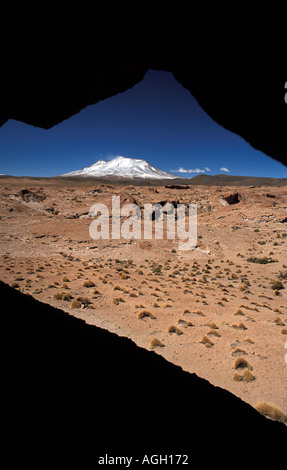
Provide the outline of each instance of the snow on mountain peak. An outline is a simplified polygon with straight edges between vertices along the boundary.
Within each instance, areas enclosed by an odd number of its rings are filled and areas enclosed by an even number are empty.
[[[146,160],[129,158],[121,156],[117,156],[117,157],[109,161],[100,160],[93,164],[85,168],[67,173],[60,176],[90,176],[94,177],[115,176],[129,178],[173,179],[178,177],[177,176],[156,168],[149,164]]]

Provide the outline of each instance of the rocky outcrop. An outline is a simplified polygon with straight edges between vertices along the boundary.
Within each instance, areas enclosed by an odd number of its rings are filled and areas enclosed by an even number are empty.
[[[161,356],[138,347],[132,341],[86,323],[59,310],[23,294],[0,282],[1,314],[1,423],[3,431],[1,438],[2,449],[50,449],[89,449],[111,453],[114,451],[169,452],[173,449],[178,453],[190,454],[199,449],[237,448],[244,437],[244,447],[254,450],[265,448],[277,450],[286,444],[287,430],[283,424],[271,421],[259,414],[254,408],[227,392],[165,360]]]
[[[165,188],[172,189],[189,189],[190,186],[186,185],[174,184],[170,184],[172,185],[165,185]]]
[[[23,189],[18,192],[18,197],[19,195],[21,199],[26,202],[41,202],[46,199],[46,197],[43,193],[33,192],[27,189]]]
[[[219,201],[222,205],[232,205],[240,203],[241,197],[236,191],[235,193],[225,196],[220,196]]]

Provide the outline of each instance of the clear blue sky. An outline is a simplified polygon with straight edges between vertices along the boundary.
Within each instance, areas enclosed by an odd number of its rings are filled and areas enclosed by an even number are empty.
[[[127,157],[145,159],[151,164],[163,170],[176,173],[178,176],[191,177],[200,173],[280,177],[287,177],[287,167],[254,149],[240,137],[220,127],[200,108],[193,96],[174,79],[172,73],[149,71],[142,82],[125,92],[86,108],[76,115],[49,130],[40,129],[20,122],[9,120],[0,130],[0,173],[18,176],[53,176],[79,169],[92,164],[101,159],[107,160],[120,155]]]

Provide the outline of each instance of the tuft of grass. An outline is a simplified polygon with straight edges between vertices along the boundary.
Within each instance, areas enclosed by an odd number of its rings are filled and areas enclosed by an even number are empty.
[[[83,287],[88,287],[86,288],[91,287],[95,287],[95,283],[93,281],[89,280],[88,280],[83,283]]]
[[[77,301],[79,300],[74,299],[71,304],[71,308],[73,309],[82,307],[81,306],[81,302]]]
[[[120,274],[120,278],[124,280],[128,279],[131,277],[129,275],[123,272]]]
[[[91,300],[87,297],[78,296],[76,299],[78,302],[81,302],[85,308],[87,307],[91,304],[92,304]]]
[[[58,292],[57,294],[56,292],[53,296],[54,299],[58,300],[62,300],[62,293]]]
[[[154,314],[146,310],[142,310],[144,311],[139,312],[137,317],[139,318],[137,319],[142,319],[146,317],[148,317],[154,319],[156,318]]]
[[[233,377],[232,377],[234,381],[242,381],[248,383],[254,380],[255,380],[255,376],[252,374],[248,368],[245,368],[243,371],[243,375],[241,375],[236,372],[234,373]]]
[[[233,356],[237,356],[241,354],[245,355],[247,354],[246,351],[245,351],[240,348],[236,348],[231,354]]]
[[[246,330],[247,328],[242,322],[237,325],[235,324],[230,325],[234,328],[237,329],[239,329]]]
[[[175,334],[180,335],[184,333],[177,327],[173,325],[171,325],[168,329],[168,333],[172,334],[173,333],[177,333]]]
[[[157,266],[152,269],[152,273],[157,274],[161,274],[161,266],[159,266],[161,265]]]
[[[266,264],[271,263],[278,262],[278,260],[275,260],[269,257],[270,258],[266,257],[259,258],[261,257],[256,257],[252,256],[252,257],[247,258],[248,263],[249,262],[262,264]]]
[[[117,305],[121,302],[125,302],[123,298],[121,297],[117,297],[112,299],[112,303],[115,305]]]
[[[254,341],[249,337],[244,337],[243,340],[245,342],[247,342],[251,344],[254,344]]]
[[[102,295],[102,294],[99,290],[95,289],[93,293],[95,295]]]
[[[272,283],[272,289],[275,290],[280,290],[284,289],[284,286],[282,282],[278,280]]]
[[[239,374],[236,372],[235,372],[232,378],[234,381],[241,381],[243,380],[243,376]]]
[[[250,364],[248,363],[246,359],[240,356],[239,358],[238,356],[234,362],[234,369],[243,369],[248,368],[246,369],[252,370],[252,368]]]
[[[217,331],[216,330],[216,329],[211,328],[207,333],[208,335],[212,335],[218,337],[220,337],[221,336],[219,332]]]
[[[62,300],[64,301],[68,301],[72,299],[73,299],[73,298],[72,294],[68,293],[63,293],[62,296]]]
[[[279,318],[281,317],[276,317],[274,321],[278,326],[285,326],[285,323]]]
[[[214,343],[212,343],[212,342],[205,334],[199,342],[203,344],[205,345],[203,346],[210,348],[208,347],[212,347]]]
[[[62,282],[70,282],[70,279],[66,276],[65,275],[62,279]]]
[[[65,301],[72,300],[73,298],[73,297],[70,293],[62,292],[58,292],[54,294],[53,298],[57,300],[61,300]]]
[[[234,313],[234,316],[238,316],[239,315],[244,316],[245,315],[243,311],[239,308],[240,309],[236,309],[238,310]]]
[[[285,424],[286,424],[287,420],[287,417],[281,409],[274,405],[270,403],[264,402],[266,401],[260,401],[255,407],[255,409],[261,414],[276,421],[279,421]]]
[[[255,380],[255,376],[252,374],[248,368],[245,368],[243,371],[243,381],[247,383],[248,383]]]
[[[197,311],[193,311],[192,313],[200,316],[205,316],[205,315],[202,311],[198,310]]]
[[[164,343],[157,338],[156,337],[152,339],[150,343],[150,348],[153,349],[156,347],[163,347],[165,346]]]

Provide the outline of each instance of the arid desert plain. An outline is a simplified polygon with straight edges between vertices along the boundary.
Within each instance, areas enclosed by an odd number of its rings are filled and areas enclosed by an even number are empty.
[[[87,322],[132,339],[136,344],[163,356],[169,361],[229,391],[255,407],[260,403],[270,404],[276,412],[275,418],[284,421],[287,415],[287,364],[285,360],[287,337],[287,186],[211,186],[203,185],[168,187],[155,183],[151,185],[129,184],[125,186],[105,181],[23,178],[1,177],[0,182],[0,279],[16,289],[83,319]],[[113,239],[93,240],[88,233],[92,219],[89,215],[90,207],[97,202],[111,207],[112,195],[120,195],[122,203],[135,201],[141,208],[144,204],[164,201],[197,204],[197,243],[194,249],[186,251],[178,250],[178,240]]]

